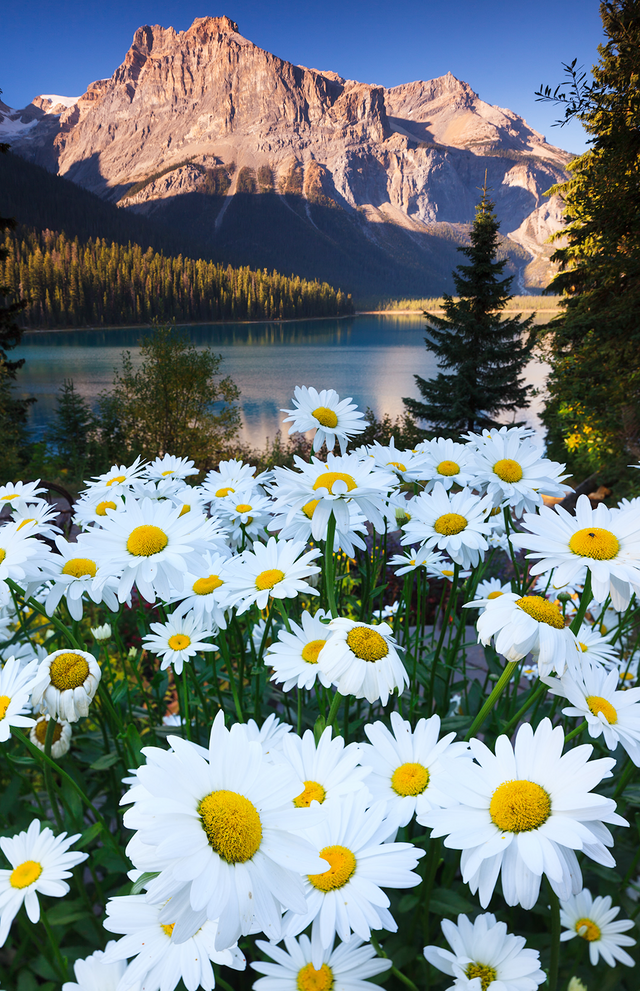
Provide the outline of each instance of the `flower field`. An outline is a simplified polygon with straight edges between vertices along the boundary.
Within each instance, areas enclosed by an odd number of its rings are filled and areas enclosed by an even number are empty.
[[[299,387],[285,420],[293,433],[314,430],[314,457],[261,474],[240,461],[223,461],[197,485],[194,462],[170,455],[116,467],[85,485],[66,534],[36,481],[0,486],[0,739],[3,755],[0,786],[0,981],[5,991],[212,991],[365,991],[372,988],[502,991],[634,989],[640,888],[640,689],[637,685],[640,577],[640,499],[609,508],[580,495],[573,513],[557,504],[569,493],[561,465],[547,459],[527,428],[511,427],[467,435],[465,444],[437,438],[408,451],[389,446],[357,447],[364,415],[335,393]]]

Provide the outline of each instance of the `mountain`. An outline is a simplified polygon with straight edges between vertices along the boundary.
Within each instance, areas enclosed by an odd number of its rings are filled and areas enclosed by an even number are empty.
[[[81,97],[40,96],[26,109],[14,112],[0,103],[0,132],[19,155],[64,177],[131,213],[143,214],[206,245],[212,255],[240,264],[272,267],[326,280],[356,294],[430,295],[450,286],[450,271],[460,261],[454,247],[465,240],[486,171],[504,238],[503,246],[521,288],[543,286],[550,276],[549,247],[543,243],[561,224],[561,203],[543,192],[565,177],[569,154],[551,145],[514,112],[485,104],[468,84],[451,75],[387,88],[344,79],[335,73],[296,66],[261,49],[239,34],[237,25],[227,17],[203,17],[182,33],[156,26],[139,27],[124,61],[109,79],[95,81]]]

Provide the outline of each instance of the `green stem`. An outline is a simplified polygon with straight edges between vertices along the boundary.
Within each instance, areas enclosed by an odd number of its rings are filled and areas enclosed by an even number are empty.
[[[622,773],[617,787],[612,798],[616,800],[621,796],[627,784],[629,779],[634,774],[635,766],[630,757],[627,761],[627,765]]]
[[[503,733],[509,733],[512,728],[519,722],[521,718],[528,710],[547,690],[547,686],[540,681],[530,692],[525,703],[506,724],[503,729]]]
[[[55,961],[61,977],[63,981],[66,981],[68,974],[68,966],[66,961],[62,957],[58,943],[54,935],[51,927],[46,917],[46,913],[42,912],[40,917],[53,950]]]
[[[412,991],[419,991],[416,985],[405,975],[400,972],[393,964],[389,971]],[[370,941],[378,956],[384,959],[388,959],[388,956],[382,948],[373,932],[370,933]]]
[[[581,596],[579,609],[570,626],[570,631],[577,635],[581,626],[589,604],[592,598],[592,592],[591,571],[587,567],[587,571],[582,594]]]
[[[335,597],[334,546],[336,522],[335,517],[332,511],[328,521],[326,541],[325,542],[325,560],[324,579],[327,604],[333,618],[337,618],[339,614]]]
[[[84,651],[84,644],[78,642],[61,621],[54,615],[49,617],[44,607],[32,597],[27,600],[24,599],[24,590],[16,583],[11,579],[6,579],[9,588],[22,596],[24,605],[30,608],[44,617],[64,636],[71,646],[80,651]]]
[[[551,952],[549,970],[549,991],[556,991],[558,980],[558,971],[560,952],[560,935],[561,931],[560,914],[560,906],[558,897],[549,884],[548,886],[551,906]]]
[[[581,724],[568,734],[565,737],[565,743],[569,741],[578,735],[582,733],[588,724],[586,720],[581,723]]]
[[[509,682],[518,661],[508,662],[489,697],[485,702],[480,711],[474,720],[465,738],[468,742],[485,720]]]
[[[44,766],[44,779],[47,792],[54,817],[57,825],[60,831],[64,830],[64,825],[59,808],[54,784],[51,764],[56,766],[51,757],[51,750],[55,731],[57,723],[53,716],[48,719],[44,747],[44,752],[49,761]]]
[[[291,633],[291,629],[290,625],[289,616],[286,608],[283,601],[280,599],[275,599],[275,602],[284,622],[285,628],[288,633]]]
[[[336,691],[333,698],[326,723],[327,726],[333,726],[336,720],[339,707],[344,697],[340,693]]]

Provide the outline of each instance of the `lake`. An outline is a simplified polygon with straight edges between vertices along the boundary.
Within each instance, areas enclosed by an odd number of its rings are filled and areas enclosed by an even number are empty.
[[[290,408],[295,384],[335,389],[342,399],[350,395],[363,411],[370,406],[378,417],[388,412],[393,418],[403,411],[402,396],[419,398],[413,374],[429,379],[438,371],[435,358],[424,346],[424,318],[419,315],[363,315],[338,319],[198,325],[184,328],[196,348],[209,347],[223,356],[221,373],[230,376],[241,390],[242,439],[255,446],[263,447],[266,437],[273,438],[282,421],[281,407]],[[30,424],[34,437],[41,437],[55,407],[57,392],[65,379],[72,379],[78,391],[92,402],[102,390],[110,389],[123,349],[131,350],[134,366],[140,362],[138,342],[145,327],[115,329],[27,332],[11,357],[26,358],[26,364],[18,374],[18,386],[24,395],[34,395],[38,402],[32,407]],[[543,386],[547,369],[542,363],[531,363],[526,377],[538,387]],[[537,414],[541,404],[537,399],[521,417],[540,430]]]

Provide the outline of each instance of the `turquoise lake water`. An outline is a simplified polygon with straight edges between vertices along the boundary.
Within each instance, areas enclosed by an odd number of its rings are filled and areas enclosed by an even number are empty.
[[[282,421],[281,407],[290,407],[294,386],[303,385],[336,389],[342,399],[350,395],[363,411],[370,405],[378,417],[388,412],[393,417],[403,412],[402,396],[418,397],[413,374],[429,379],[437,372],[435,357],[425,349],[423,316],[419,315],[366,315],[337,319],[191,326],[184,328],[197,348],[209,347],[222,356],[221,374],[231,376],[240,389],[244,440],[261,447],[267,436],[273,438]],[[123,349],[130,349],[135,366],[140,361],[138,342],[144,327],[109,330],[85,330],[25,333],[21,344],[12,355],[27,359],[17,383],[23,393],[38,398],[31,411],[31,425],[34,436],[41,436],[55,406],[57,392],[65,379],[72,379],[79,392],[92,402],[102,390],[110,389]],[[544,366],[531,364],[527,378],[539,386],[544,382]],[[536,404],[523,417],[537,427]]]

